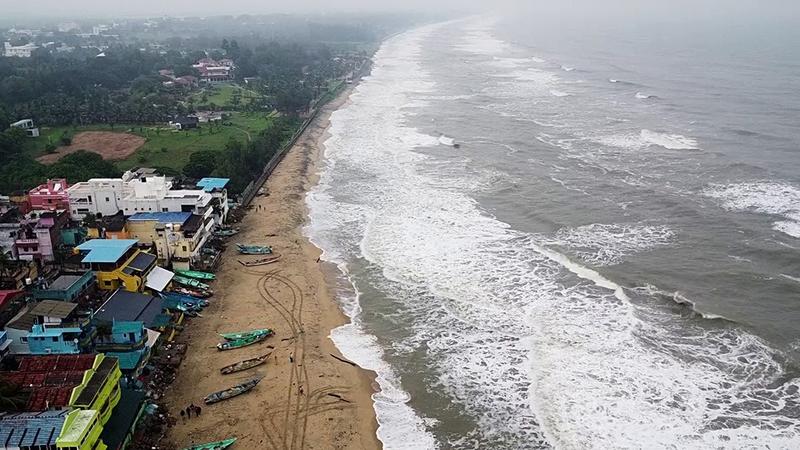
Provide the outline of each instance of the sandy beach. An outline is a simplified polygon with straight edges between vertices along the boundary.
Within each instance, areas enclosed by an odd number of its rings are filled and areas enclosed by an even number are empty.
[[[374,374],[336,359],[332,355],[342,357],[329,338],[330,330],[347,322],[326,282],[326,271],[318,261],[320,251],[303,236],[302,227],[307,219],[305,193],[316,181],[316,168],[331,113],[344,104],[349,96],[351,88],[325,107],[277,168],[265,185],[268,195],[256,197],[252,208],[240,225],[242,233],[232,238],[214,284],[216,294],[201,318],[192,319],[179,339],[190,344],[174,385],[169,388],[166,400],[173,415],[179,418],[178,411],[192,403],[203,406],[201,416],[179,421],[170,431],[169,440],[179,447],[237,436],[236,449],[374,449],[382,447],[376,436],[377,424],[372,404]],[[265,342],[240,349],[221,352],[216,349],[219,333],[269,327],[276,333]],[[247,268],[236,261],[258,257],[237,255],[234,242],[271,245],[282,258],[277,264]],[[208,407],[201,403],[205,395],[256,376],[265,377],[252,392]],[[264,354],[272,351],[267,363],[244,372],[223,376],[219,369],[225,365]]]

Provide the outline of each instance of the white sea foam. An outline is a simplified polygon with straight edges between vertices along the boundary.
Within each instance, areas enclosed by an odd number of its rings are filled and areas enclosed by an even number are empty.
[[[635,98],[644,100],[647,99],[653,99],[657,98],[657,96],[649,94],[646,94],[641,92],[637,92],[635,95]]]
[[[727,209],[737,211],[751,211],[757,213],[778,216],[783,219],[773,222],[773,229],[796,238],[800,238],[800,188],[785,183],[766,181],[764,182],[738,183],[724,185],[716,184],[708,186],[704,191],[705,195],[722,201],[722,206]]]
[[[409,33],[391,41],[377,54],[374,74],[363,83],[349,105],[334,115],[325,154],[327,163],[318,187],[308,197],[311,221],[308,230],[325,251],[324,258],[339,254],[343,261],[363,261],[376,276],[356,281],[370,283],[394,302],[392,312],[412,323],[404,346],[414,350],[415,364],[424,364],[431,390],[444,395],[478,425],[442,445],[451,448],[532,448],[549,445],[559,448],[792,448],[800,437],[798,381],[790,378],[776,353],[757,337],[735,328],[701,326],[663,312],[634,305],[620,284],[548,247],[549,238],[521,232],[485,213],[457,179],[452,182],[428,168],[435,162],[414,148],[437,145],[437,139],[407,126],[407,113],[390,106],[407,103],[419,92],[435,89],[416,57],[424,33]],[[386,366],[376,339],[365,338],[356,313],[354,337],[342,332],[342,347],[378,370],[388,405],[376,400],[381,439],[387,448],[428,448],[436,444],[423,426],[429,423],[407,405],[397,369]]]
[[[553,96],[558,97],[566,97],[571,95],[571,94],[566,92],[555,89],[551,89],[550,92]]]
[[[456,45],[457,49],[470,53],[480,55],[498,55],[507,52],[510,47],[508,43],[495,37],[492,32],[493,26],[495,19],[478,19],[465,28],[461,42]]]
[[[556,234],[553,244],[567,247],[585,262],[594,266],[604,266],[617,264],[623,261],[627,256],[657,247],[673,244],[676,234],[666,226],[635,224],[591,224],[585,226],[561,229]]]
[[[562,65],[561,68],[563,71],[570,72],[575,70],[575,68],[574,67],[570,67],[565,65]]]
[[[662,133],[645,129],[636,134],[625,134],[606,136],[595,139],[600,143],[604,145],[630,150],[639,150],[654,146],[658,146],[672,150],[695,150],[699,149],[699,144],[695,139],[678,134]]]

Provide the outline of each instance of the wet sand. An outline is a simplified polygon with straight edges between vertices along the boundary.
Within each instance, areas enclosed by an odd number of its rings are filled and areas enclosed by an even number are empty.
[[[352,86],[324,108],[280,164],[265,185],[268,195],[255,198],[252,208],[240,225],[241,233],[231,239],[213,287],[216,293],[202,318],[191,319],[179,340],[190,344],[176,381],[167,391],[166,400],[173,415],[179,418],[178,411],[192,403],[203,407],[201,416],[179,421],[170,431],[169,440],[180,447],[237,436],[236,449],[374,449],[382,447],[376,436],[377,425],[371,397],[374,392],[374,373],[350,365],[331,356],[342,357],[329,338],[330,330],[347,322],[326,280],[330,275],[318,260],[320,251],[303,236],[302,227],[307,219],[305,194],[316,182],[316,171],[331,113],[347,101]],[[276,334],[264,342],[240,349],[221,352],[214,347],[220,340],[218,333],[246,330],[255,328],[271,328]],[[271,245],[282,260],[270,265],[247,268],[238,263],[238,259],[251,260],[259,257],[237,255],[235,242]],[[205,395],[234,385],[255,376],[265,377],[252,392],[207,407],[201,402]],[[221,375],[219,369],[225,365],[271,352],[268,362],[256,368],[230,375]]]

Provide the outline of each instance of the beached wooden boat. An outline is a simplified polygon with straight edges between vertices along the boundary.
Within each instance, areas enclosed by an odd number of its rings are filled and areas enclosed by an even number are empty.
[[[236,440],[238,439],[234,437],[220,441],[206,443],[204,444],[199,444],[184,448],[183,450],[223,450],[227,448],[233,444]]]
[[[242,254],[249,255],[266,255],[272,253],[272,248],[269,246],[249,245],[237,244],[236,243],[238,251]]]
[[[241,339],[231,340],[227,340],[224,342],[217,344],[218,350],[222,351],[245,347],[266,340],[272,333],[267,334],[259,334],[251,335]]]
[[[255,329],[253,330],[240,332],[224,333],[220,333],[220,336],[227,340],[238,340],[247,338],[251,336],[263,334],[272,335],[273,331],[269,329]]]
[[[266,363],[268,359],[272,352],[270,352],[258,357],[245,360],[226,366],[220,369],[222,374],[230,374],[250,369]]]
[[[190,270],[175,270],[175,274],[176,273],[184,277],[186,277],[201,280],[215,280],[216,276],[214,274],[206,272]]]
[[[210,394],[204,398],[205,404],[211,404],[226,400],[250,391],[261,381],[262,377],[258,377],[244,382],[230,388]]]
[[[229,237],[235,235],[239,233],[239,229],[223,229],[215,231],[212,234],[217,237]]]
[[[251,261],[238,260],[240,264],[244,266],[249,267],[264,265],[271,264],[277,262],[280,258],[280,256],[272,256],[274,257],[262,258]]]
[[[207,290],[193,289],[186,287],[177,287],[172,289],[172,292],[200,298],[207,298],[213,296],[213,290]]]
[[[206,284],[194,279],[176,275],[172,278],[176,283],[193,288],[204,290],[209,290],[210,286]]]

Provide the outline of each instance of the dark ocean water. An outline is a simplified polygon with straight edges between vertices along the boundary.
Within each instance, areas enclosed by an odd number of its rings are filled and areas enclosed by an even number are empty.
[[[359,86],[349,105],[334,114],[320,184],[308,197],[312,220],[307,233],[343,271],[341,301],[355,322],[332,335],[347,356],[378,372],[383,392],[375,397],[381,438],[388,448],[800,448],[800,394],[798,390],[800,295],[800,51],[800,33],[787,27],[762,25],[657,24],[632,26],[574,25],[533,20],[477,18],[423,27],[390,39],[378,53],[373,74]]]

